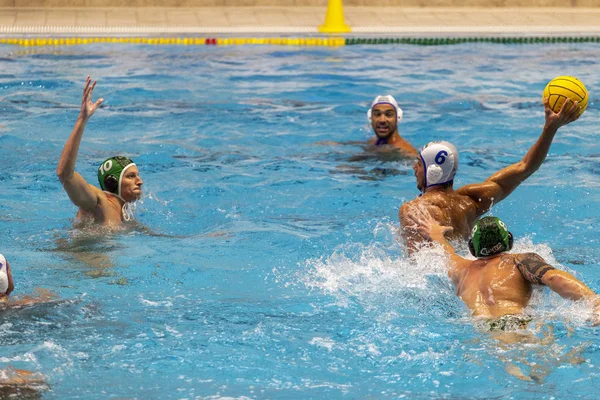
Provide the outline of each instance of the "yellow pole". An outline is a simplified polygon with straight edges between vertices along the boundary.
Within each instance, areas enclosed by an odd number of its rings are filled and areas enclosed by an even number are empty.
[[[324,24],[319,26],[319,32],[324,33],[347,33],[351,32],[351,28],[345,24],[343,9],[343,0],[329,0],[328,7]]]

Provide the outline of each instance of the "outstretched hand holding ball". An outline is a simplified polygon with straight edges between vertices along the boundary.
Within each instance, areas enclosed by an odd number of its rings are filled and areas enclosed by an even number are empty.
[[[550,81],[545,88],[543,94],[543,99],[548,98],[549,106],[555,113],[559,113],[566,99],[568,98],[573,102],[577,101],[579,109],[577,116],[579,117],[585,110],[588,104],[588,93],[583,83],[576,78],[571,76],[559,76]]]

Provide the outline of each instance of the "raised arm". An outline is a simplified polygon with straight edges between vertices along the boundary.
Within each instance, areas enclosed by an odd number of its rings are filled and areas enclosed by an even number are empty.
[[[600,325],[600,298],[590,288],[566,271],[559,270],[545,262],[543,258],[537,254],[533,253],[526,253],[515,256],[514,263],[525,279],[534,284],[542,284],[547,286],[562,297],[572,300],[589,299],[593,300],[594,310],[594,325]]]
[[[493,204],[500,202],[516,189],[521,183],[539,169],[546,157],[554,137],[559,128],[574,121],[579,118],[579,109],[578,104],[566,99],[560,111],[555,114],[550,108],[547,97],[544,101],[546,123],[539,138],[520,161],[500,170],[492,175],[483,182],[479,184],[468,185],[458,189],[457,193],[471,197],[478,204],[477,217],[481,216],[491,208]]]
[[[79,173],[75,172],[75,165],[82,136],[87,122],[99,105],[103,102],[102,98],[98,99],[95,103],[91,101],[92,93],[97,81],[92,82],[88,75],[83,93],[81,110],[72,132],[66,143],[60,158],[56,172],[59,179],[72,202],[77,206],[88,211],[93,211],[98,203],[98,196],[99,190],[89,185]]]

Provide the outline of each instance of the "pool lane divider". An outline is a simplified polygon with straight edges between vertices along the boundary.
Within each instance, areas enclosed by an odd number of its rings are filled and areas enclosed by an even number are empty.
[[[0,44],[14,45],[25,47],[64,46],[104,43],[156,45],[211,46],[273,45],[280,46],[299,46],[336,47],[352,45],[389,45],[398,44],[421,45],[452,45],[466,43],[530,44],[543,43],[600,43],[600,36],[563,36],[537,37],[453,37],[449,38],[427,37],[364,38],[322,37],[304,37],[294,38],[276,37],[268,38],[252,37],[222,38],[208,37],[204,38],[196,37],[58,37],[54,38],[44,37],[20,37],[12,38],[8,37],[0,38]]]
[[[347,38],[345,45],[375,45],[398,44],[429,45],[450,45],[466,43],[487,43],[510,44],[558,43],[577,43],[600,42],[600,36],[539,36],[517,37],[501,36],[499,37],[487,36],[481,37],[411,37],[389,38]]]
[[[139,44],[148,45],[173,45],[196,46],[202,45],[215,46],[267,45],[307,46],[336,47],[343,46],[347,43],[345,38],[310,37],[302,38],[261,38],[255,37],[239,38],[209,38],[187,37],[68,37],[46,38],[35,37],[33,38],[0,38],[0,44],[6,44],[29,47],[83,45],[97,43]]]

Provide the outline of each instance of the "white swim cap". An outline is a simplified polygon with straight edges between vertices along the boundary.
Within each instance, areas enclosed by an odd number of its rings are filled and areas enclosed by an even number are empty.
[[[420,152],[420,156],[423,163],[425,174],[425,187],[444,184],[452,181],[457,171],[459,162],[458,153],[454,145],[446,141],[429,142]]]
[[[388,104],[394,107],[396,111],[397,117],[397,121],[398,125],[402,120],[403,112],[394,97],[390,95],[380,95],[375,98],[370,107],[367,113],[368,119],[370,123],[372,119],[372,110],[376,105],[381,104]]]
[[[7,267],[7,262],[4,256],[0,254],[0,293],[5,294],[8,290],[9,282],[7,270],[8,266]]]

